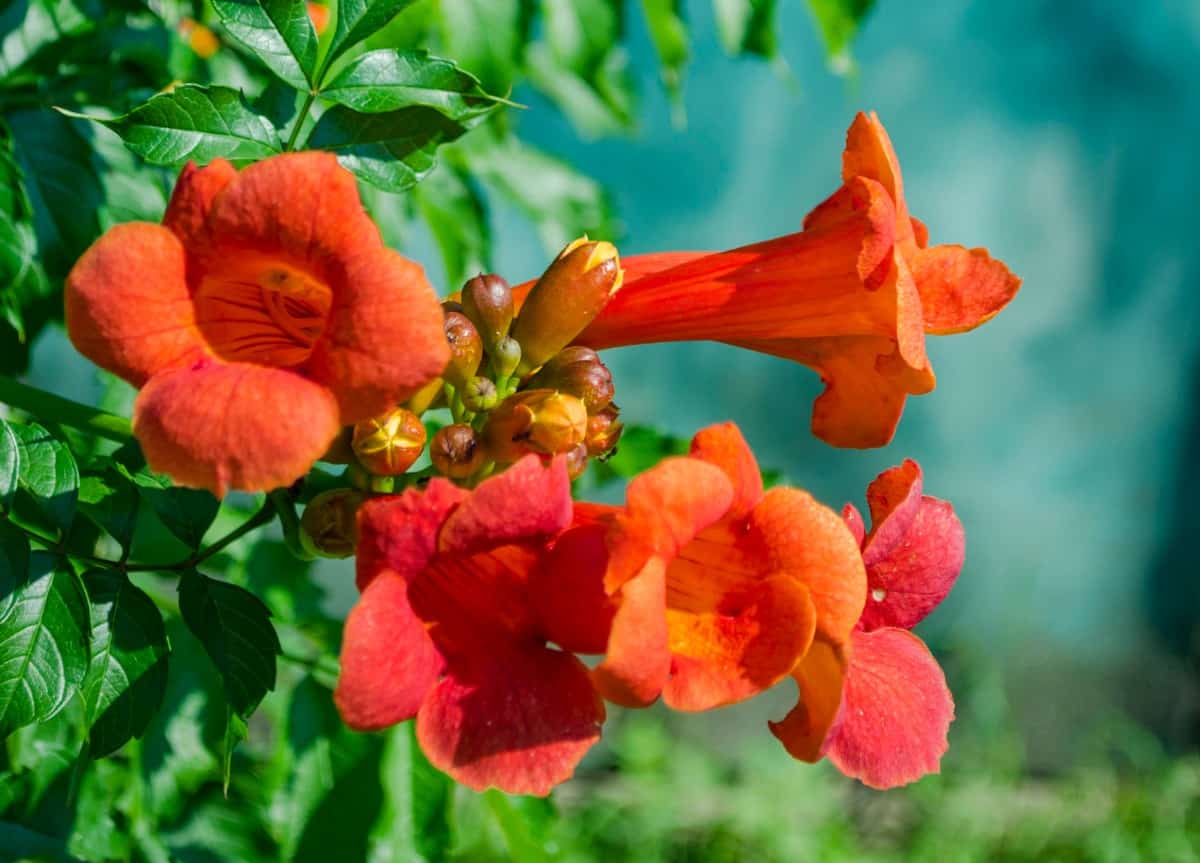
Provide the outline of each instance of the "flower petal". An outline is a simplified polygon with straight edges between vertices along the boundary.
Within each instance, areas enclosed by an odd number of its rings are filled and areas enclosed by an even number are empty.
[[[156,375],[143,388],[135,404],[133,427],[152,470],[169,474],[178,484],[205,488],[222,497],[227,490],[260,491],[286,486],[305,474],[327,449],[340,428],[336,403],[326,389],[290,371],[242,363],[209,363]]]
[[[953,587],[965,561],[965,535],[961,524],[950,503],[927,496],[921,500],[916,514],[908,529],[890,551],[867,567],[870,592],[860,625],[868,631],[888,626],[911,629],[941,603]]]
[[[422,706],[417,718],[417,737],[430,762],[459,782],[479,791],[493,786],[512,794],[546,795],[556,785],[568,779],[587,750],[598,741],[605,708],[592,687],[586,667],[573,656],[542,647],[495,645],[492,651],[455,663]]]
[[[667,681],[671,664],[666,617],[665,567],[661,559],[653,556],[638,574],[626,582],[615,598],[618,604],[612,623],[605,659],[591,672],[597,691],[608,701],[627,707],[646,707],[657,699]]]
[[[814,641],[809,651],[793,673],[800,691],[800,699],[782,721],[768,723],[770,729],[793,757],[813,764],[824,756],[829,735],[838,722],[847,662],[845,648],[839,648],[819,639]]]
[[[848,130],[845,148],[843,154],[842,180],[847,183],[858,177],[868,178],[882,184],[898,207],[903,204],[903,181],[897,156],[887,133],[875,112],[868,114],[859,111]]]
[[[1002,310],[1017,295],[1022,279],[1012,274],[1003,262],[991,258],[987,250],[982,248],[969,249],[956,245],[941,245],[921,250],[914,256],[911,266],[921,298],[926,332],[942,335],[966,332],[988,321]]]
[[[412,488],[399,495],[372,499],[363,504],[358,513],[359,540],[356,551],[356,582],[361,591],[382,571],[388,570],[410,580],[418,575],[436,553],[438,535],[449,514],[468,496],[468,492],[439,477],[432,480],[423,492]]]
[[[861,514],[857,508],[851,503],[847,503],[843,508],[842,513],[842,518],[850,529],[856,540],[861,545],[864,540],[866,532],[865,525]]]
[[[607,565],[606,526],[601,524],[585,524],[571,529],[562,534],[547,553],[543,554],[531,579],[530,591],[539,616],[541,628],[548,640],[573,653],[600,654],[605,651],[617,606],[604,589],[604,577]]]
[[[65,319],[71,341],[80,352],[101,367],[140,387],[155,372],[191,362],[207,353],[197,331],[186,278],[186,255],[179,238],[160,225],[135,222],[112,227],[84,253],[68,275],[65,287]]]
[[[236,169],[224,159],[216,159],[205,167],[199,167],[193,162],[188,162],[180,174],[173,191],[163,219],[163,225],[175,233],[185,247],[202,247],[207,245],[206,221],[215,199],[237,175]]]
[[[907,784],[939,770],[941,756],[948,750],[947,732],[954,715],[954,705],[940,666],[921,640],[905,630],[888,628],[854,634],[853,651],[846,675],[841,718],[827,745],[827,757],[846,775],[857,778],[870,787],[884,789]]]
[[[812,643],[817,615],[806,586],[790,575],[782,574],[748,584],[722,597],[719,603],[702,608],[668,605],[666,614],[672,660],[670,677],[663,690],[664,703],[677,710],[702,711],[742,701],[760,693],[787,676]]]
[[[734,497],[729,512],[729,517],[739,518],[749,513],[762,497],[763,493],[762,475],[754,455],[738,427],[732,421],[708,427],[698,432],[692,440],[690,455],[721,468],[730,481],[734,492]]]
[[[357,730],[372,730],[386,727],[413,717],[428,694],[438,682],[444,663],[422,621],[415,616],[408,600],[408,580],[396,573],[385,570],[372,581],[348,616],[344,629],[340,664],[341,670],[334,696],[338,709],[346,723]]]
[[[762,549],[772,571],[783,571],[796,577],[808,587],[817,613],[817,632],[819,637],[835,645],[844,644],[859,618],[865,601],[867,586],[860,550],[853,535],[838,514],[816,501],[808,493],[795,489],[778,487],[768,491],[749,517],[749,539]]]
[[[537,456],[530,454],[499,474],[482,482],[447,520],[439,538],[440,550],[447,553],[468,554],[505,544],[523,541],[543,542],[571,526],[572,506],[570,483],[564,458],[557,458],[544,467]]]
[[[923,485],[922,471],[918,463],[908,458],[901,465],[885,470],[868,485],[867,498],[873,526],[863,545],[864,562],[869,567],[877,560],[889,553],[909,529],[920,507]]]

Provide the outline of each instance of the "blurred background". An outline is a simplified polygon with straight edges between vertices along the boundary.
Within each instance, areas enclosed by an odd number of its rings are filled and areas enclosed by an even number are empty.
[[[710,2],[686,3],[693,52],[679,106],[658,86],[658,61],[642,16],[627,15],[629,68],[642,98],[632,134],[589,138],[529,85],[516,89],[522,138],[594,176],[613,196],[622,253],[728,248],[797,230],[805,213],[838,185],[844,131],[857,110],[877,110],[899,153],[911,209],[938,242],[984,245],[1025,280],[1007,311],[973,334],[929,340],[937,391],[910,400],[894,443],[878,452],[839,451],[815,441],[807,431],[817,375],[784,361],[708,344],[631,348],[608,353],[624,417],[686,437],[708,423],[735,419],[766,466],[835,507],[861,498],[877,472],[910,456],[923,464],[927,493],[952,501],[968,530],[967,564],[954,593],[919,629],[946,667],[959,707],[942,773],[898,793],[870,793],[823,765],[809,767],[788,760],[765,726],[791,705],[791,690],[701,717],[618,713],[607,741],[557,797],[566,816],[549,841],[570,860],[1015,860],[1179,861],[1200,859],[1200,689],[1200,557],[1194,500],[1200,477],[1200,272],[1194,203],[1200,193],[1200,75],[1200,3],[1172,0],[1137,7],[1103,0],[879,0],[835,75],[805,4],[778,4],[778,53],[770,64],[731,57],[721,50]],[[537,274],[549,259],[546,245],[517,207],[498,200],[490,208],[495,269],[515,282]],[[29,380],[93,402],[92,374],[55,329],[37,342]],[[434,235],[414,222],[400,239],[440,286],[450,291]],[[345,566],[322,565],[328,609],[344,609],[352,599]],[[507,859],[482,838],[461,859]]]

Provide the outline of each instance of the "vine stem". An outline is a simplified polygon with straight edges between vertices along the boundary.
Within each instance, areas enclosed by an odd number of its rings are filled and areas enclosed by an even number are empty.
[[[133,440],[132,424],[126,419],[19,382],[12,378],[0,375],[0,402],[27,412],[37,418],[58,423],[112,441],[123,444]]]
[[[309,113],[317,97],[317,93],[315,89],[309,91],[306,95],[305,100],[298,113],[295,124],[284,149],[289,152],[292,151],[303,127],[308,118]]]

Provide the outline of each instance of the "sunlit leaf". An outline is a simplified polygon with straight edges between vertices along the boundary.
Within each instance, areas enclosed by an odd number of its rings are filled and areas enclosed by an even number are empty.
[[[19,486],[33,497],[39,508],[65,536],[74,516],[79,489],[80,476],[77,465],[67,446],[53,437],[41,426],[32,424],[11,426],[17,439],[20,450]]]
[[[0,79],[8,77],[41,50],[68,36],[84,34],[95,27],[94,10],[85,9],[70,0],[12,0],[3,4],[0,19]]]
[[[494,101],[482,91],[476,78],[457,66],[453,61],[431,56],[423,51],[408,51],[392,49],[379,49],[362,55],[351,62],[324,89],[321,95],[361,113],[383,113],[414,105],[421,105],[433,108],[455,120],[467,119],[494,106]]]
[[[80,512],[109,535],[127,552],[130,548],[137,521],[140,498],[134,485],[126,475],[111,465],[99,471],[90,471],[81,476],[78,506]]]
[[[689,57],[689,44],[687,27],[683,17],[683,0],[642,0],[642,8],[659,61],[661,78],[669,93],[676,97],[682,85],[683,71]]]
[[[205,164],[215,158],[240,159],[261,159],[280,151],[281,145],[276,130],[268,120],[250,109],[239,91],[221,86],[208,87],[188,84],[158,95],[121,117],[106,119],[71,114],[99,122],[115,131],[133,152],[154,164],[177,166],[192,160]]]
[[[521,0],[441,0],[439,7],[443,43],[447,54],[480,79],[485,90],[490,93],[505,95],[510,91],[522,62],[524,48],[531,20],[532,3]]]
[[[325,111],[307,140],[310,148],[328,150],[337,154],[341,164],[365,181],[387,191],[400,192],[412,187],[431,171],[436,163],[435,152],[438,146],[459,138],[467,128],[428,107],[413,107],[382,114],[362,114],[340,105]]]
[[[11,427],[0,418],[0,510],[9,511],[19,483],[20,453],[19,442]]]
[[[63,558],[41,551],[29,553],[26,572],[18,574],[12,600],[0,621],[0,733],[51,718],[61,710],[83,683],[89,663],[88,641],[89,617],[87,598],[75,575]],[[2,536],[0,540],[6,565],[19,560],[23,552],[12,537]]]
[[[226,30],[232,37],[256,54],[270,70],[293,87],[305,90],[314,83],[313,76],[317,60],[318,38],[308,14],[306,0],[212,0],[213,6]]]
[[[829,57],[836,62],[845,62],[848,47],[860,27],[863,20],[874,5],[874,0],[807,0],[808,5],[818,23]]]
[[[339,0],[336,27],[329,51],[330,62],[337,59],[346,51],[383,27],[414,0]]]
[[[494,789],[485,792],[486,801],[501,831],[513,859],[535,863],[555,859],[553,847],[548,841],[549,831],[556,817],[555,805],[547,798],[509,796]]]
[[[423,217],[438,244],[445,266],[448,289],[460,287],[467,278],[490,269],[490,232],[483,200],[467,175],[444,162],[416,190],[418,203]]]
[[[778,53],[775,26],[776,0],[712,0],[720,38],[725,50],[732,55],[749,54],[772,58]]]
[[[122,473],[133,480],[142,499],[146,501],[167,529],[182,542],[191,548],[198,548],[206,532],[216,518],[221,503],[212,494],[206,491],[175,486],[168,477],[143,471],[134,474],[122,469]]]
[[[151,599],[123,574],[109,570],[92,570],[83,575],[91,602],[91,664],[83,690],[89,734],[89,746],[92,757],[100,757],[117,750],[130,739],[141,737],[161,702],[166,687],[168,647],[161,615]]]

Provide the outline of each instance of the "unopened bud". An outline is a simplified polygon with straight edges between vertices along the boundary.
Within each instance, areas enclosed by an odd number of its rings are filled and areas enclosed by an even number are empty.
[[[477,330],[468,318],[460,312],[450,312],[445,316],[444,331],[451,350],[451,358],[443,374],[455,387],[463,387],[475,377],[482,359],[482,344]]]
[[[472,475],[482,466],[485,459],[485,451],[476,433],[470,426],[463,424],[455,424],[440,429],[434,436],[430,444],[430,455],[434,468],[445,476],[456,479],[464,479]]]
[[[352,440],[352,448],[360,464],[372,474],[378,476],[392,476],[403,474],[420,456],[426,441],[426,430],[418,415],[405,408],[396,408],[389,413],[355,424]]]
[[[440,377],[434,379],[424,386],[413,395],[405,405],[409,410],[418,415],[435,406],[439,399],[444,393],[444,380]]]
[[[587,413],[582,401],[571,395],[551,390],[531,390],[518,393],[505,400],[489,417],[484,433],[489,452],[497,461],[511,462],[530,452],[548,454],[565,453],[585,440],[587,424]]]
[[[576,338],[599,313],[621,286],[623,277],[617,250],[611,243],[589,241],[585,236],[569,244],[532,288],[513,327],[512,334],[521,344],[523,355],[517,372],[524,375],[536,369]]]
[[[446,315],[453,313],[457,313],[461,314],[465,311],[460,301],[447,299],[442,301],[441,305],[443,309],[443,313]]]
[[[356,514],[359,507],[365,499],[365,495],[354,489],[334,489],[322,493],[313,498],[305,509],[300,521],[300,540],[303,547],[312,554],[325,557],[340,558],[348,557],[354,553],[357,542]]]
[[[565,456],[568,475],[571,480],[577,479],[583,474],[587,467],[589,454],[585,443],[580,443],[567,452]]]
[[[319,460],[331,464],[350,464],[355,458],[351,443],[353,427],[344,427]]]
[[[495,384],[489,378],[477,376],[469,382],[462,392],[462,400],[465,407],[469,410],[475,412],[482,412],[487,411],[495,407],[499,401],[498,393]]]
[[[514,312],[514,303],[511,288],[507,281],[495,274],[483,274],[470,279],[462,289],[462,304],[464,313],[475,323],[486,347],[489,351],[508,335]]]
[[[520,363],[522,356],[522,346],[510,335],[498,341],[489,351],[489,357],[493,373],[498,377],[507,377],[513,374]]]
[[[575,396],[583,401],[589,414],[594,414],[608,405],[614,397],[614,385],[611,373],[592,349],[582,346],[569,346],[551,358],[529,382],[528,386],[532,388],[552,388]]]
[[[593,456],[602,456],[612,451],[617,444],[623,430],[623,424],[618,420],[619,412],[616,406],[611,404],[588,419],[586,436],[585,441],[589,454]]]

